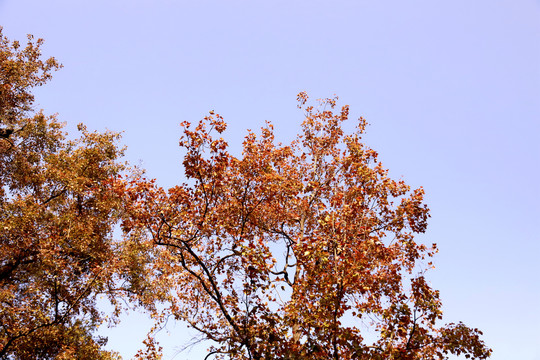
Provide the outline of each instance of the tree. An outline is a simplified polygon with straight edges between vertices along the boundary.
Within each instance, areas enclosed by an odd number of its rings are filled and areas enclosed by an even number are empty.
[[[273,126],[268,123],[259,136],[249,131],[240,158],[228,153],[226,141],[213,135],[225,132],[225,120],[213,111],[193,128],[186,122],[180,144],[185,150],[184,167],[188,182],[165,190],[138,175],[119,160],[118,134],[90,132],[81,123],[79,139],[69,140],[55,117],[34,111],[32,88],[43,85],[60,66],[55,59],[41,60],[41,42],[30,37],[25,48],[5,38],[0,30],[0,359],[113,359],[118,355],[101,349],[106,339],[93,335],[105,318],[96,305],[97,296],[106,295],[115,306],[114,319],[122,310],[119,299],[135,300],[154,314],[158,326],[170,316],[186,322],[214,344],[207,357],[240,359],[445,359],[450,354],[463,354],[468,358],[486,359],[491,352],[480,339],[481,332],[461,324],[438,325],[442,317],[440,297],[424,277],[436,248],[416,242],[413,235],[425,232],[429,215],[421,189],[412,190],[402,181],[391,180],[374,152],[361,142],[366,123],[361,117],[356,131],[346,136],[341,125],[348,117],[348,106],[335,111],[336,99],[321,100],[318,108],[306,106],[307,94],[299,94],[299,107],[306,109],[301,134],[289,145],[275,144]],[[159,358],[160,349],[150,335],[137,358]],[[113,238],[113,229],[120,223],[124,238]]]
[[[290,145],[275,144],[273,125],[267,123],[259,136],[250,131],[244,140],[242,156],[236,157],[228,152],[226,140],[218,136],[227,128],[223,118],[213,111],[193,128],[188,122],[183,122],[184,134],[179,144],[186,152],[183,163],[188,182],[165,190],[150,184],[134,183],[130,189],[132,220],[123,228],[128,233],[136,233],[161,251],[153,258],[154,287],[163,290],[157,298],[145,297],[147,303],[163,302],[167,307],[155,313],[164,321],[169,315],[186,322],[213,344],[207,357],[238,359],[445,359],[450,354],[464,354],[466,358],[486,359],[491,352],[480,339],[481,332],[459,323],[439,326],[442,315],[439,293],[428,284],[424,274],[432,265],[429,259],[436,251],[435,244],[429,247],[415,241],[414,235],[425,232],[429,215],[422,188],[413,190],[402,181],[393,181],[377,158],[377,153],[361,143],[367,122],[360,117],[355,133],[345,135],[341,125],[350,115],[347,105],[335,112],[336,99],[321,100],[318,107],[306,106],[307,94],[299,93],[299,106],[306,111],[300,134]]]
[[[90,132],[80,124],[81,138],[68,141],[57,118],[33,111],[32,88],[42,85],[51,78],[51,72],[61,67],[55,59],[41,60],[40,48],[42,40],[34,41],[31,35],[25,47],[4,37],[0,28],[0,295],[0,359],[112,359],[115,355],[100,349],[107,339],[92,336],[104,317],[96,308],[96,296],[101,293],[109,294],[113,302],[118,294],[115,289],[118,279],[114,277],[123,259],[112,237],[113,226],[119,221],[121,205],[114,179],[124,170],[124,165],[117,160],[123,153],[117,145],[118,134]]]

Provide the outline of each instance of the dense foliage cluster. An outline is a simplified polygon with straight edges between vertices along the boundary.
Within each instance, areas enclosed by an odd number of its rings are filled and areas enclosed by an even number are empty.
[[[0,359],[110,359],[119,356],[101,349],[106,340],[93,335],[105,318],[96,305],[96,297],[103,293],[116,305],[121,297],[151,311],[158,325],[171,316],[188,324],[213,344],[206,358],[227,359],[446,359],[451,353],[484,360],[491,352],[480,339],[481,332],[459,323],[441,326],[441,300],[423,276],[437,247],[416,243],[414,236],[425,231],[429,214],[421,188],[413,190],[402,181],[392,180],[374,152],[361,142],[367,123],[361,118],[354,133],[345,135],[341,124],[348,119],[348,106],[336,110],[336,99],[320,100],[317,106],[309,106],[306,93],[299,94],[298,101],[306,116],[297,139],[287,145],[275,143],[273,126],[268,123],[258,135],[248,132],[239,158],[228,152],[228,144],[221,136],[227,127],[222,117],[212,112],[195,126],[184,122],[180,145],[185,151],[184,164],[186,182],[166,190],[135,174],[119,161],[123,151],[117,145],[118,134],[89,132],[80,124],[81,138],[68,141],[55,117],[33,112],[31,89],[46,82],[60,65],[53,58],[41,61],[40,42],[31,38],[24,48],[0,35],[0,207]],[[160,350],[150,335],[138,358],[159,358]],[[112,232],[118,223],[124,236],[115,239]]]
[[[117,257],[111,237],[112,227],[117,221],[120,202],[111,190],[110,180],[125,167],[117,160],[122,154],[116,143],[118,135],[110,133],[101,134],[88,132],[83,125],[78,126],[83,135],[77,140],[66,140],[61,124],[53,117],[32,110],[33,96],[30,91],[33,87],[43,85],[60,66],[53,57],[44,62],[40,58],[41,40],[34,41],[31,36],[25,48],[17,42],[10,42],[0,34],[0,208],[0,358],[33,359],[106,359],[113,355],[100,350],[106,339],[95,338],[91,335],[103,319],[96,307],[96,294],[108,292],[114,285],[112,270]]]

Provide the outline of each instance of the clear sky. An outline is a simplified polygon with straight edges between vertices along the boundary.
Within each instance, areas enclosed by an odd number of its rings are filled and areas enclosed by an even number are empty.
[[[142,166],[165,187],[182,181],[181,155],[177,145],[181,120],[196,121],[214,108],[231,124],[227,136],[233,150],[237,152],[246,128],[258,129],[267,119],[274,123],[279,139],[287,141],[295,136],[303,115],[296,107],[296,94],[304,89],[314,98],[339,96],[342,104],[350,104],[352,117],[364,116],[371,124],[366,139],[395,178],[403,177],[412,187],[424,186],[432,217],[424,242],[437,242],[440,248],[430,280],[441,291],[446,322],[462,321],[485,332],[484,340],[495,350],[492,359],[540,360],[540,189],[540,0],[343,0],[199,1],[147,0],[0,0],[0,24],[9,38],[23,40],[27,32],[46,39],[45,54],[57,57],[65,66],[48,85],[37,92],[38,106],[66,121],[71,132],[79,121],[94,129],[123,131],[129,160]],[[142,316],[131,315],[118,328],[108,332],[110,347],[119,350],[128,360],[140,345],[149,324]],[[170,335],[162,334],[168,360],[187,339],[182,325],[170,326]],[[196,348],[191,353],[181,352],[174,359],[203,359],[203,353]]]

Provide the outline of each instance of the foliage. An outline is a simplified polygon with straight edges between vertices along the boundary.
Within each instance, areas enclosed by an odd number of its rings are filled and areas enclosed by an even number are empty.
[[[306,110],[302,131],[290,145],[275,144],[273,125],[267,123],[258,137],[251,130],[245,138],[241,158],[231,155],[223,138],[217,137],[227,128],[223,118],[212,112],[194,127],[183,122],[184,133],[179,145],[187,151],[183,163],[188,182],[166,190],[153,186],[134,184],[131,188],[134,221],[126,231],[147,231],[148,240],[163,250],[154,260],[155,286],[170,290],[155,299],[169,305],[160,315],[164,319],[171,316],[184,321],[214,343],[208,357],[235,359],[445,359],[450,354],[463,354],[467,357],[486,359],[491,352],[480,339],[481,332],[461,324],[438,327],[442,314],[439,293],[429,286],[424,274],[436,249],[416,242],[413,235],[425,232],[429,215],[422,189],[411,190],[403,181],[392,180],[377,158],[377,153],[361,143],[366,123],[361,117],[354,133],[345,135],[341,125],[348,118],[349,110],[346,105],[335,113],[336,99],[321,100],[318,108],[306,106],[307,94],[300,93],[298,106]]]
[[[33,112],[32,88],[44,84],[60,66],[55,59],[41,60],[40,48],[42,40],[34,41],[30,35],[25,47],[4,37],[0,28],[0,267],[0,359],[113,359],[116,355],[99,349],[107,340],[91,336],[103,319],[96,306],[96,296],[100,293],[112,294],[114,269],[119,258],[111,237],[113,226],[118,220],[120,206],[119,197],[112,191],[111,180],[121,172],[124,166],[116,160],[123,154],[116,144],[118,135],[111,133],[100,134],[87,131],[83,125],[78,126],[82,134],[78,140],[67,140],[56,117]]]
[[[273,126],[268,123],[258,136],[250,131],[245,138],[241,157],[230,155],[226,141],[219,136],[227,127],[222,117],[212,112],[194,127],[185,121],[180,145],[186,152],[183,164],[188,182],[165,190],[135,174],[119,161],[123,151],[117,146],[118,134],[90,132],[79,124],[80,138],[69,141],[56,118],[33,110],[32,88],[43,85],[60,66],[55,59],[41,60],[41,42],[30,37],[25,48],[4,38],[0,30],[0,274],[0,359],[114,359],[119,355],[101,350],[106,339],[92,335],[105,319],[95,301],[103,293],[116,305],[113,321],[122,309],[118,300],[128,298],[147,308],[157,320],[156,329],[170,317],[186,322],[214,344],[207,357],[228,359],[446,359],[450,353],[485,360],[491,352],[480,339],[481,332],[459,323],[440,326],[442,311],[438,292],[430,287],[424,275],[437,248],[416,242],[414,236],[425,231],[430,211],[423,202],[423,189],[412,189],[402,181],[393,181],[377,158],[377,153],[362,143],[366,122],[360,117],[356,131],[345,135],[341,124],[349,118],[347,105],[336,111],[336,99],[321,100],[319,107],[307,106],[307,94],[298,94],[299,106],[306,111],[300,134],[289,146],[275,143]],[[136,359],[160,359],[161,348],[150,334]],[[120,223],[125,238],[113,240],[113,229]]]

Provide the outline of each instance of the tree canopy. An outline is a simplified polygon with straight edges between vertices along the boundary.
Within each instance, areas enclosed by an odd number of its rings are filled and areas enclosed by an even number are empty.
[[[15,359],[107,359],[114,355],[100,349],[107,339],[91,336],[104,317],[96,307],[96,294],[111,293],[115,285],[113,272],[120,257],[112,240],[113,226],[118,220],[120,206],[119,197],[112,192],[111,180],[125,168],[118,160],[123,151],[117,145],[118,134],[89,132],[83,124],[79,125],[82,136],[74,140],[67,140],[56,117],[33,111],[32,87],[43,85],[60,66],[54,58],[41,60],[40,48],[42,40],[34,41],[30,35],[25,48],[15,41],[11,42],[0,33],[0,182],[0,229],[0,358]]]
[[[275,141],[273,124],[267,123],[258,134],[249,131],[244,140],[242,154],[234,157],[222,135],[227,128],[224,119],[213,111],[194,126],[184,121],[180,145],[184,150],[185,182],[166,190],[139,175],[120,161],[122,150],[117,144],[119,134],[91,132],[79,124],[80,138],[69,141],[55,117],[34,111],[31,89],[46,82],[60,65],[55,59],[41,60],[40,41],[30,39],[24,48],[0,35],[0,182],[0,228],[0,359],[109,359],[119,356],[101,349],[106,340],[94,334],[105,318],[96,305],[97,296],[104,293],[116,306],[115,316],[122,311],[117,299],[124,298],[149,310],[159,325],[171,316],[197,330],[211,345],[207,358],[229,359],[445,359],[452,354],[485,360],[491,353],[480,338],[481,332],[461,323],[441,325],[442,313],[439,293],[431,287],[424,274],[432,267],[430,258],[437,250],[435,244],[429,246],[415,241],[415,235],[426,231],[429,210],[423,201],[423,188],[411,189],[404,181],[391,179],[374,151],[362,142],[366,121],[360,117],[355,131],[347,135],[341,126],[349,117],[349,106],[337,107],[337,99],[324,99],[311,106],[306,93],[298,94],[298,104],[305,114],[298,137],[286,146]],[[159,358],[159,347],[150,335],[138,358]],[[123,237],[112,236],[116,225],[120,223]]]
[[[348,119],[349,107],[336,110],[336,99],[320,100],[318,106],[306,106],[307,94],[299,93],[299,106],[305,112],[300,134],[290,145],[275,143],[273,126],[268,122],[258,136],[252,131],[245,137],[242,155],[237,158],[227,151],[227,142],[220,136],[227,126],[221,116],[212,112],[194,127],[184,121],[184,135],[179,144],[186,152],[183,164],[188,182],[168,189],[131,187],[130,191],[137,200],[134,225],[153,245],[164,249],[152,265],[159,275],[153,282],[171,290],[163,301],[169,305],[160,315],[184,321],[216,345],[210,351],[217,359],[444,359],[451,353],[484,360],[490,353],[479,337],[481,332],[459,323],[438,326],[442,315],[439,293],[430,287],[424,275],[432,265],[429,259],[436,251],[436,247],[415,242],[414,235],[425,231],[429,214],[421,188],[413,190],[402,181],[393,181],[377,158],[377,153],[361,143],[367,122],[360,117],[355,133],[345,135],[341,124]]]

